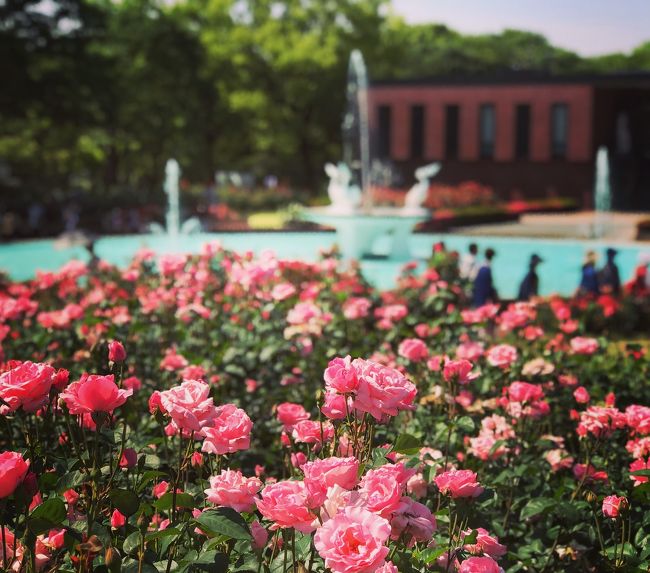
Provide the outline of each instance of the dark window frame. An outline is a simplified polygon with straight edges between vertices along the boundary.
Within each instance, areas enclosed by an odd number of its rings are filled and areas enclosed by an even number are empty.
[[[424,104],[414,104],[410,106],[410,155],[411,159],[424,159],[426,152],[425,148],[426,144],[426,108]]]
[[[550,108],[550,131],[549,136],[550,154],[553,159],[566,159],[568,154],[570,127],[570,107],[568,103],[564,102],[553,102]],[[562,108],[565,113],[564,132],[562,138],[556,138],[556,112]]]
[[[494,103],[486,102],[479,105],[478,123],[479,121],[478,130],[479,154],[480,159],[485,160],[493,159],[495,154],[497,134],[497,130],[496,107]],[[491,142],[484,138],[484,132],[483,128],[484,112],[491,109],[493,122],[493,128]]]
[[[378,157],[381,159],[391,159],[392,137],[392,106],[389,104],[382,104],[377,107],[378,142]]]
[[[445,104],[445,129],[444,134],[445,138],[444,143],[445,143],[444,154],[446,160],[456,160],[459,158],[460,144],[460,119],[461,109],[459,104]]]
[[[529,160],[531,155],[532,113],[532,107],[530,103],[517,103],[515,107],[514,138],[514,157],[516,160],[523,161]]]

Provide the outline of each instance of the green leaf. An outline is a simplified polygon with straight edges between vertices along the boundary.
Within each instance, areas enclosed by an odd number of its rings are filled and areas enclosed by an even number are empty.
[[[171,527],[166,529],[149,533],[144,537],[147,542],[179,534],[180,530],[176,528]]]
[[[244,540],[251,539],[251,535],[248,526],[240,514],[231,508],[223,507],[212,510],[206,510],[200,515],[195,520],[200,529],[211,537],[218,535],[223,535],[233,539]]]
[[[140,531],[136,531],[127,536],[123,544],[123,550],[126,555],[135,555],[138,550],[140,546],[141,539],[141,535]]]
[[[139,493],[142,492],[147,485],[156,479],[159,478],[167,477],[167,474],[165,472],[154,470],[150,470],[143,473],[136,491]]]
[[[405,433],[399,435],[396,441],[393,450],[394,452],[410,455],[418,453],[422,446],[421,441],[414,436],[410,434]]]
[[[57,526],[63,522],[67,514],[65,503],[59,498],[49,498],[31,512],[27,524],[31,532],[37,535]]]
[[[139,497],[134,492],[123,489],[114,489],[109,492],[109,498],[114,506],[124,515],[128,517],[136,513],[139,507],[140,503]]]
[[[56,491],[59,493],[63,493],[64,491],[78,487],[84,483],[86,477],[84,473],[78,470],[65,473],[58,481],[56,487]]]
[[[171,509],[174,501],[173,492],[168,492],[163,495],[153,504],[156,509],[160,511],[166,511]],[[192,509],[196,506],[193,498],[190,494],[184,493],[176,493],[176,507],[180,508]]]
[[[551,498],[536,498],[531,500],[525,505],[520,514],[520,519],[524,520],[539,515],[544,514],[548,512],[557,505],[557,501]]]
[[[197,559],[193,561],[189,568],[189,572],[196,571],[207,571],[213,573],[225,573],[228,571],[229,561],[228,557],[223,553],[215,551],[210,551],[199,554]]]
[[[630,473],[631,476],[642,477],[650,477],[650,469],[641,469],[643,470],[638,470]]]
[[[455,423],[457,428],[463,432],[468,434],[475,432],[475,424],[472,418],[468,416],[463,416],[458,418]]]

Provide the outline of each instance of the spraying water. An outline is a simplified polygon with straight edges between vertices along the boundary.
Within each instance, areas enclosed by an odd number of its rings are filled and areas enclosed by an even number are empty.
[[[176,160],[172,158],[167,161],[165,167],[165,175],[164,190],[168,197],[168,206],[166,214],[166,229],[168,234],[172,236],[178,236],[180,228],[179,195],[180,166]]]
[[[361,52],[355,48],[350,56],[347,79],[347,106],[342,125],[344,162],[351,166],[356,183],[361,188],[362,203],[365,208],[371,208],[370,183],[370,147],[369,124],[368,77],[366,66]]]
[[[594,193],[595,219],[594,226],[594,236],[599,237],[604,236],[610,216],[612,199],[611,195],[610,170],[608,152],[606,147],[600,146],[597,153]]]

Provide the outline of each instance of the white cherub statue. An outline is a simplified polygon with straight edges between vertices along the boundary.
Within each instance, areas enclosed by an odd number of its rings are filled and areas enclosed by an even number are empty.
[[[441,163],[435,162],[418,168],[415,172],[415,177],[417,181],[407,193],[405,198],[404,209],[410,211],[421,210],[422,203],[426,200],[430,184],[430,180],[441,170]]]
[[[336,165],[328,162],[325,166],[325,171],[329,178],[328,193],[332,210],[349,211],[354,209],[359,205],[361,198],[361,193],[358,187],[350,184],[352,178],[352,174],[346,163],[339,163]]]

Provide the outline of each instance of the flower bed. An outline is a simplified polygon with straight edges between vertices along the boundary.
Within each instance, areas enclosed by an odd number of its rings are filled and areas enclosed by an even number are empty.
[[[211,244],[195,257],[168,255],[155,262],[152,253],[141,252],[127,269],[71,262],[57,273],[42,273],[31,283],[6,283],[0,296],[0,336],[4,361],[0,378],[0,564],[11,571],[195,571],[383,573],[422,571],[646,571],[649,565],[650,418],[648,377],[650,362],[641,346],[610,344],[608,337],[629,313],[641,316],[647,304],[640,300],[567,301],[557,298],[526,304],[468,309],[462,284],[431,269],[417,277],[409,266],[393,292],[376,292],[357,271],[328,256],[314,264],[234,253]]]

